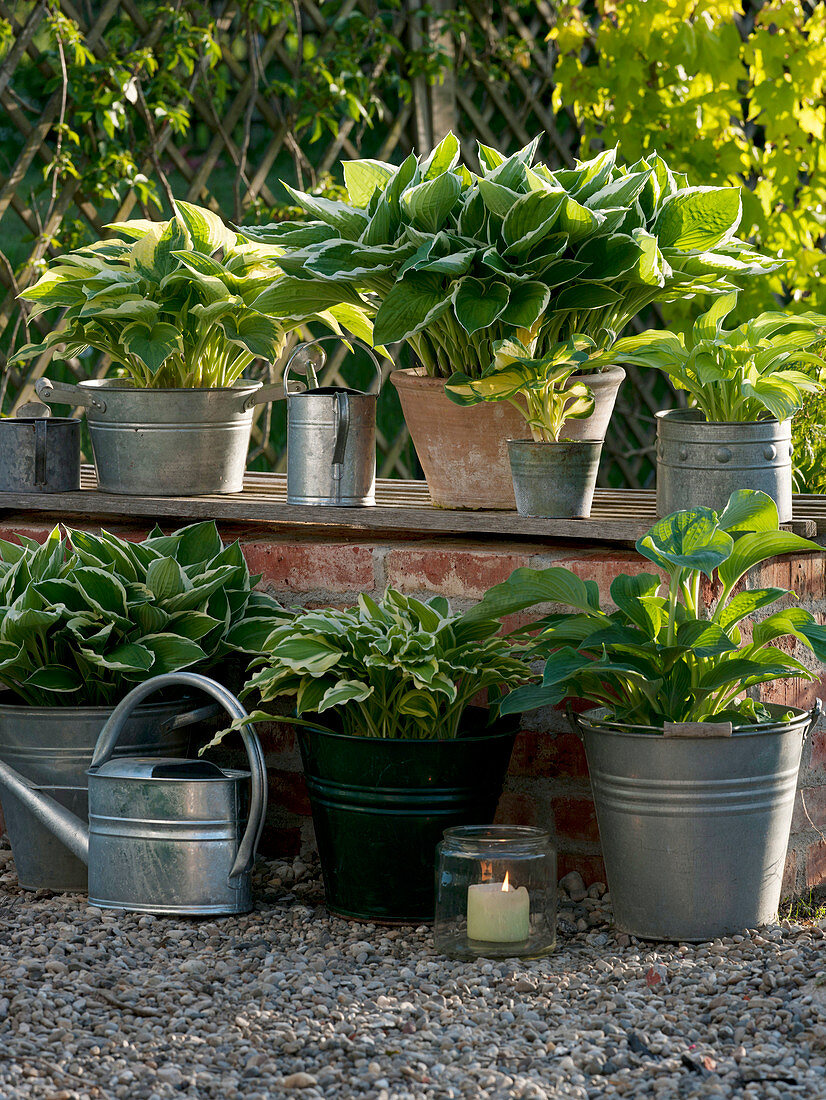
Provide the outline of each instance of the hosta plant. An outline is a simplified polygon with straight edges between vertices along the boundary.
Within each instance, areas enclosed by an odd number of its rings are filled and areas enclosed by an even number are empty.
[[[818,662],[826,661],[826,630],[803,608],[789,605],[752,619],[793,594],[780,587],[745,588],[742,583],[750,570],[778,554],[823,552],[817,544],[778,528],[776,505],[765,493],[744,490],[734,493],[722,515],[702,508],[678,512],[658,521],[637,543],[637,550],[661,572],[618,576],[609,588],[616,611],[603,611],[598,586],[561,567],[516,570],[507,581],[491,589],[469,616],[486,620],[549,602],[570,607],[573,611],[549,614],[536,623],[533,653],[546,659],[542,683],[517,688],[502,702],[502,714],[557,704],[569,696],[607,708],[611,721],[662,729],[665,722],[731,722],[734,726],[769,720],[768,709],[745,693],[760,684],[794,676],[813,681],[818,675],[780,643],[796,640],[812,651]],[[705,598],[711,582],[715,582],[714,599]]]
[[[458,405],[471,406],[483,401],[493,402],[505,400],[512,404],[525,419],[535,442],[556,442],[563,438],[563,429],[567,419],[581,419],[590,416],[594,408],[594,399],[591,391],[583,381],[569,381],[588,358],[588,350],[594,343],[586,338],[575,337],[555,346],[542,358],[533,357],[520,342],[514,339],[503,340],[494,346],[495,357],[493,363],[482,372],[481,378],[472,379],[464,372],[455,372],[444,386],[448,395]]]
[[[269,597],[255,591],[238,542],[224,546],[212,521],[188,526],[165,537],[158,529],[140,543],[132,543],[105,532],[69,531],[65,536],[55,527],[43,545],[20,535],[20,545],[0,540],[0,684],[12,703],[43,706],[114,705],[136,684],[159,674],[186,668],[201,672],[219,669],[232,655],[257,653],[276,622],[287,614]]]
[[[48,334],[42,342],[22,347],[14,358],[20,362],[62,345],[64,356],[80,355],[90,347],[109,356],[124,375],[138,386],[164,388],[210,388],[231,386],[255,359],[275,361],[284,347],[286,333],[305,321],[320,320],[338,333],[341,321],[356,335],[371,339],[371,327],[359,307],[326,298],[332,309],[325,308],[323,295],[282,295],[278,247],[251,244],[225,226],[216,213],[179,201],[173,218],[165,222],[134,220],[109,226],[119,235],[59,256],[37,282],[20,295],[31,304],[31,319],[51,309],[64,309],[63,325]]]
[[[775,269],[779,262],[761,256],[735,236],[742,212],[739,187],[693,187],[655,152],[631,165],[621,164],[614,148],[572,168],[553,171],[534,161],[538,138],[510,157],[480,143],[478,174],[461,163],[458,139],[450,133],[429,156],[410,155],[400,167],[374,160],[343,162],[349,202],[328,200],[286,188],[312,220],[242,229],[248,238],[288,249],[280,264],[288,276],[276,289],[280,309],[291,294],[310,296],[314,287],[344,303],[362,302],[375,312],[375,339],[380,342],[408,341],[430,375],[447,378],[458,368],[477,379],[493,360],[495,344],[515,337],[538,359],[577,333],[592,338],[597,351],[607,350],[630,319],[652,303],[702,292],[724,292],[738,279]]]
[[[252,664],[258,666],[241,695],[260,704],[251,720],[264,720],[273,716],[267,705],[282,699],[294,699],[294,715],[283,720],[324,728],[328,724],[348,734],[381,738],[448,739],[457,737],[463,712],[475,695],[487,688],[493,716],[501,689],[528,680],[531,671],[514,653],[511,644],[499,634],[501,623],[494,617],[469,619],[467,614],[452,613],[446,600],[439,596],[425,603],[389,588],[380,601],[361,595],[355,608],[300,611],[289,621],[275,627],[263,647],[264,654]]]
[[[615,362],[654,367],[668,374],[675,387],[688,393],[691,404],[700,410],[709,422],[753,422],[772,417],[783,422],[802,406],[804,395],[819,392],[824,387],[817,377],[796,368],[802,364],[826,367],[821,353],[826,342],[826,316],[813,313],[791,314],[769,311],[733,329],[724,328],[724,321],[738,303],[736,291],[717,298],[710,310],[696,320],[689,337],[655,329],[617,341],[612,354]]]

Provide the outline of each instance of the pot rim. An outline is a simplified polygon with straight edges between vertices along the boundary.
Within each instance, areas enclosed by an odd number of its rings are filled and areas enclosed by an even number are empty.
[[[44,717],[58,714],[68,718],[72,716],[106,716],[111,714],[120,701],[109,705],[28,706],[24,704],[0,703],[0,716],[19,716]],[[186,709],[192,706],[196,698],[193,694],[176,700],[158,701],[140,704],[133,709],[132,714],[150,713],[167,710],[171,707],[180,707]]]
[[[793,717],[785,721],[778,720],[774,723],[748,724],[733,728],[731,738],[686,737],[664,738],[661,728],[623,722],[608,718],[608,708],[600,707],[570,715],[570,719],[580,732],[591,732],[606,733],[625,738],[636,738],[643,742],[669,743],[676,744],[700,741],[706,746],[710,740],[726,741],[748,737],[763,737],[768,735],[785,733],[805,719],[812,725],[817,719],[821,711],[819,702],[809,709],[769,703],[767,707],[772,711],[793,711]]]
[[[428,375],[424,366],[397,368],[390,372],[389,377],[394,385],[409,383],[414,386],[417,379],[427,383],[444,386],[448,379]],[[620,383],[626,376],[626,370],[621,365],[611,365],[603,370],[595,371],[584,370],[575,372],[570,378],[589,378],[593,380],[600,379],[600,384],[617,379]]]
[[[430,746],[435,745],[454,744],[469,745],[488,742],[500,739],[515,738],[518,729],[498,730],[485,735],[470,737],[440,738],[436,737],[427,739],[421,738],[392,738],[351,735],[318,728],[310,728],[306,726],[296,726],[297,735],[315,736],[320,735],[326,738],[332,738],[345,742],[361,744],[388,746],[399,746],[407,748],[413,745]]]
[[[581,439],[567,440],[545,441],[538,441],[530,439],[514,439],[508,438],[507,442],[509,446],[514,445],[529,445],[539,447],[554,447],[587,446],[591,447],[596,446],[602,447],[605,441],[598,439]]]
[[[655,417],[659,420],[665,420],[695,425],[720,426],[725,426],[726,428],[751,427],[758,425],[774,426],[789,423],[791,418],[781,421],[773,417],[757,420],[735,421],[710,421],[706,419],[700,410],[692,408],[679,408],[655,411]]]
[[[166,388],[144,387],[132,384],[123,379],[86,379],[76,383],[79,388],[90,390],[106,390],[107,392],[153,394],[163,395],[189,393],[197,394],[208,393],[219,393],[237,395],[246,392],[252,393],[263,387],[262,381],[240,379],[228,387],[170,387]]]
[[[17,425],[23,425],[28,426],[39,422],[44,421],[50,424],[65,425],[81,425],[81,418],[52,416],[44,417],[27,417],[9,416],[0,419],[0,426]]]

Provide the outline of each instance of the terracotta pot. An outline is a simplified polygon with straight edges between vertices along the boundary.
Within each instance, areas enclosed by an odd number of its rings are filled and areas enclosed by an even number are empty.
[[[526,422],[508,402],[484,403],[466,408],[453,403],[444,392],[444,379],[427,377],[421,368],[392,371],[390,379],[398,392],[405,420],[425,475],[433,504],[443,508],[515,510],[516,506],[506,440],[523,438],[526,433]],[[619,387],[626,374],[622,368],[614,367],[604,373],[572,376],[571,382],[582,379],[592,388],[596,402],[595,412],[587,419],[569,421],[564,434],[570,439],[604,439]]]

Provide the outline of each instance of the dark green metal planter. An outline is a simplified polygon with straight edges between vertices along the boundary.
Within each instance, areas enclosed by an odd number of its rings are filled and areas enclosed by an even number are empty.
[[[447,740],[417,741],[362,737],[298,728],[298,738],[311,801],[316,838],[320,855],[328,909],[343,916],[367,921],[411,923],[431,922],[434,916],[435,848],[449,826],[492,823],[515,740],[515,727],[496,727],[486,735]]]

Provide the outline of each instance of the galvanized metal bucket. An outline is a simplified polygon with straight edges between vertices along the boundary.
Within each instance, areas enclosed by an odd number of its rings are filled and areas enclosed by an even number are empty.
[[[85,822],[88,815],[87,773],[98,737],[112,711],[112,707],[33,707],[0,705],[0,759]],[[87,888],[87,866],[66,847],[11,790],[0,787],[2,806],[20,885],[25,889],[47,889],[59,892],[85,892]],[[117,756],[138,754],[145,757],[182,756],[187,752],[192,725],[215,714],[215,706],[193,709],[191,700],[149,703],[131,712],[116,751]]]
[[[508,449],[518,514],[528,516],[564,518],[586,518],[590,516],[600,457],[603,444],[601,440],[584,440],[553,442],[537,442],[530,440],[508,440]]]
[[[85,407],[93,452],[99,490],[117,495],[187,496],[241,492],[255,404],[282,397],[281,385],[262,386],[261,382],[241,381],[231,387],[208,389],[143,389],[117,379],[92,379],[71,386],[42,378],[34,386],[43,402]]]
[[[78,490],[80,486],[80,420],[72,418],[53,418],[46,416],[21,416],[0,419],[0,492],[61,492]]]
[[[661,731],[612,722],[603,708],[570,717],[583,736],[616,927],[644,939],[703,942],[772,921],[778,908],[804,737],[816,723],[820,704],[811,712],[796,711],[791,722],[778,719],[788,707],[770,707],[778,717],[777,723],[737,728],[730,736],[663,736]]]
[[[287,427],[287,503],[303,505],[367,506],[375,504],[376,437],[375,432],[377,399],[381,388],[381,368],[371,348],[359,341],[371,358],[376,374],[375,388],[367,393],[344,387],[317,387],[314,370],[308,371],[309,388],[291,389],[291,365],[298,354],[305,354],[310,346],[335,337],[321,337],[296,348],[285,369],[284,390],[288,406]],[[322,350],[319,369],[325,359]]]
[[[150,694],[164,688],[185,686],[202,690],[220,703],[232,720],[247,717],[237,698],[217,682],[195,673],[180,672],[158,676],[136,687],[115,709],[99,737],[89,771],[89,822],[88,845],[90,903],[100,907],[161,914],[212,915],[247,912],[252,906],[251,873],[266,811],[267,789],[263,752],[253,727],[243,726],[241,732],[251,770],[223,769],[207,760],[177,759],[162,760],[113,755],[133,709]]]
[[[792,519],[792,464],[791,421],[768,420],[753,422],[707,422],[698,409],[678,409],[657,412],[657,511],[662,516],[683,509],[700,506],[722,512],[732,492],[741,489],[759,490],[771,496],[777,505],[780,523]]]

